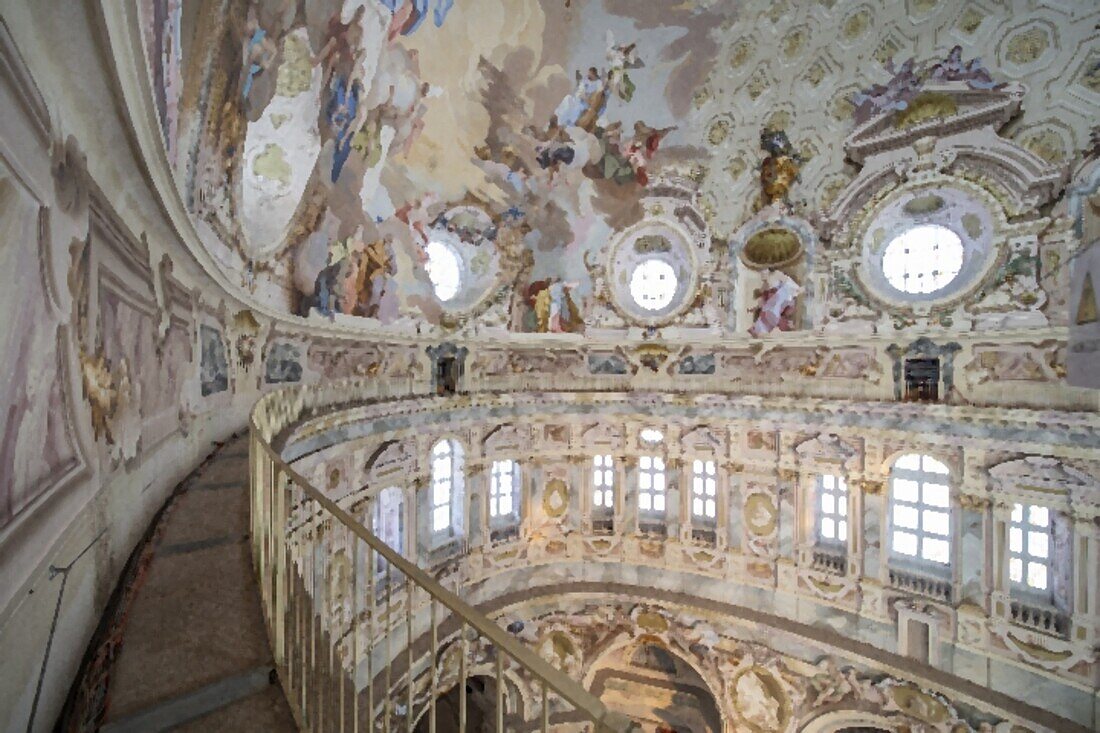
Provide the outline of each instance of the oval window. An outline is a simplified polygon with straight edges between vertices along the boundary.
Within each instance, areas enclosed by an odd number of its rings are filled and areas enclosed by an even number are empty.
[[[630,294],[636,304],[645,310],[656,311],[666,308],[672,301],[676,293],[678,282],[673,266],[663,260],[654,258],[639,263],[632,272],[630,283]]]
[[[964,249],[961,239],[954,231],[943,226],[927,224],[907,229],[890,241],[883,254],[882,271],[890,285],[902,292],[912,294],[924,294],[933,293],[945,287],[955,279],[962,268]]]
[[[425,267],[437,298],[444,302],[451,300],[458,292],[461,279],[461,270],[459,256],[450,246],[438,241],[430,241],[425,249],[427,260]]]

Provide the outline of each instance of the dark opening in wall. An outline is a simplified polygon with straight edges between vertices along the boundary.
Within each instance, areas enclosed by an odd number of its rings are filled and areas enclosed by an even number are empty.
[[[939,358],[907,358],[904,364],[905,393],[903,398],[907,401],[934,402],[939,401],[940,363]]]
[[[452,395],[457,392],[458,376],[458,370],[456,364],[456,359],[452,356],[446,356],[438,359],[436,363],[436,377],[437,393],[441,395]]]

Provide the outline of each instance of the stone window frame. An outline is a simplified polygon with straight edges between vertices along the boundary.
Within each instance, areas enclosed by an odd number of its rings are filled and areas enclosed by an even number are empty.
[[[427,524],[431,549],[437,549],[463,534],[463,504],[465,492],[465,451],[460,441],[456,437],[442,436],[433,442],[429,453],[428,518]],[[437,478],[435,461],[437,449],[442,445],[446,445],[450,450],[449,454],[450,462],[449,475],[444,479]],[[436,485],[443,481],[448,482],[448,494],[445,500],[436,501]],[[436,527],[436,512],[443,509],[447,510],[447,526]]]
[[[892,458],[886,484],[887,498],[883,540],[886,550],[887,566],[947,580],[952,579],[957,565],[954,555],[959,545],[955,536],[959,521],[953,502],[957,493],[954,483],[955,477],[949,462],[919,448],[900,453]],[[915,555],[907,555],[896,550],[894,545],[895,484],[897,478],[918,481],[918,500],[900,502],[916,509],[918,520],[917,529],[900,527],[900,531],[917,534],[917,550]],[[946,535],[923,530],[925,511],[947,514],[948,524]],[[946,506],[931,505],[924,501],[924,483],[948,486]],[[925,557],[923,550],[926,537],[934,541],[939,540],[947,543],[947,562],[943,563]],[[898,462],[909,455],[920,456],[920,469],[897,468]],[[924,469],[924,458],[932,459],[947,468],[947,473],[929,472]],[[923,480],[927,477],[942,477],[942,484]]]
[[[487,506],[490,525],[496,527],[518,523],[521,511],[522,485],[522,470],[518,460],[508,457],[493,459],[490,465],[490,479]],[[511,483],[510,491],[511,509],[506,513],[499,513],[494,511],[505,496],[499,489],[499,481],[505,474],[504,468],[506,463],[508,469],[507,474]]]

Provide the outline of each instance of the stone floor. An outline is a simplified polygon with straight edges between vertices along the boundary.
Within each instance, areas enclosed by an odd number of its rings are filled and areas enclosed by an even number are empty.
[[[124,610],[118,654],[110,668],[103,731],[113,733],[136,731],[292,731],[297,730],[279,684],[272,684],[272,657],[263,624],[259,595],[251,564],[247,483],[247,440],[243,437],[229,441],[187,481],[175,495],[152,536],[151,559]]]

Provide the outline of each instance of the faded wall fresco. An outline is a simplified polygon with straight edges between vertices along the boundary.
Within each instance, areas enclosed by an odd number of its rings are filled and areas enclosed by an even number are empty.
[[[229,370],[224,341],[220,332],[215,328],[203,324],[200,329],[201,362],[200,366],[201,374],[201,389],[203,397],[226,391],[228,387],[229,377]]]
[[[296,383],[302,380],[301,347],[287,343],[274,343],[268,354],[265,369],[265,381],[270,384]]]

